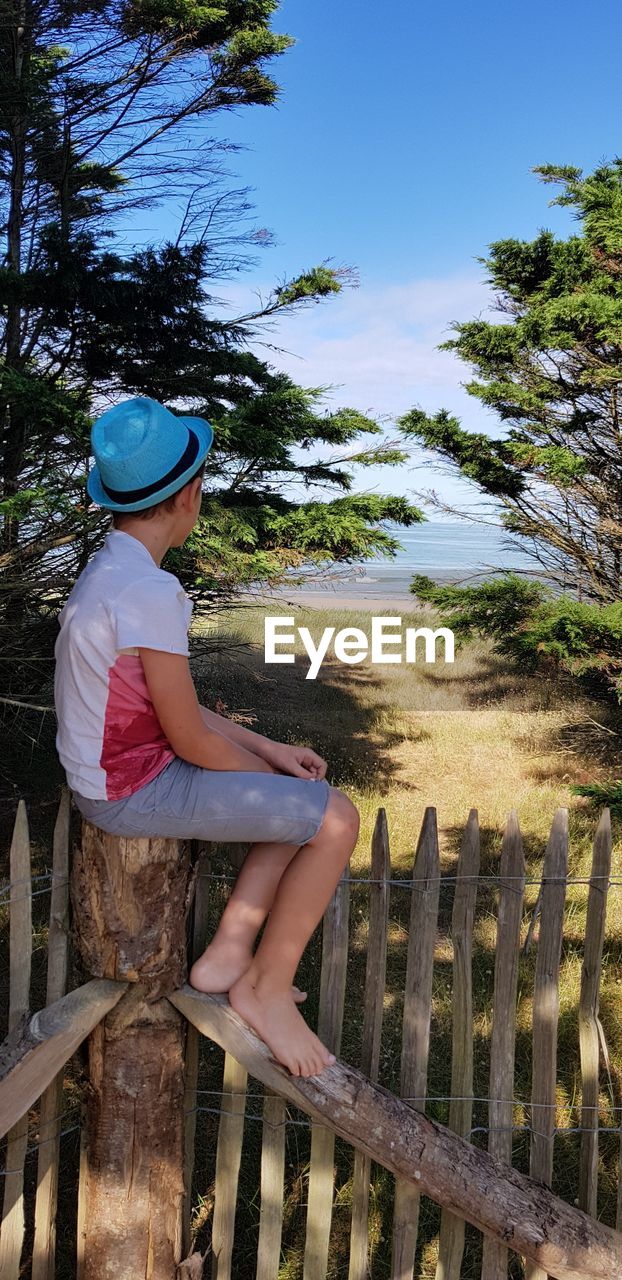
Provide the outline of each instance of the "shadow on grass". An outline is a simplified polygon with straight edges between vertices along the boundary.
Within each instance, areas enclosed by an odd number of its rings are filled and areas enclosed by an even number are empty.
[[[595,771],[606,770],[608,777],[620,777],[622,773],[622,710],[603,695],[581,687],[572,677],[562,674],[549,675],[545,672],[530,674],[526,681],[524,674],[514,669],[503,669],[501,657],[492,653],[481,655],[477,670],[449,676],[433,668],[420,668],[421,680],[437,689],[451,690],[458,683],[461,697],[467,706],[474,708],[509,703],[509,710],[527,713],[568,712],[566,723],[542,724],[537,733],[537,755],[553,757],[543,763],[526,763],[526,769],[535,783],[583,783],[594,780]]]
[[[263,649],[258,643],[246,642],[243,648],[240,634],[232,631],[226,634],[221,631],[218,638],[224,652],[207,655],[196,665],[195,682],[201,700],[214,709],[219,698],[231,712],[249,712],[252,719],[250,727],[271,737],[311,746],[327,759],[329,766],[328,780],[335,786],[366,787],[372,778],[375,786],[387,789],[398,770],[391,753],[407,736],[399,723],[400,710],[391,700],[389,687],[384,704],[363,701],[384,688],[382,676],[372,674],[371,668],[345,668],[335,660],[325,662],[317,680],[307,680],[300,664],[285,665],[266,670]],[[409,726],[407,734],[409,742],[422,742],[430,737],[428,730],[420,726]],[[401,787],[417,791],[417,784],[400,782]],[[391,714],[397,723],[391,725]]]
[[[467,646],[457,651],[456,664],[453,674],[447,674],[444,669],[433,664],[423,664],[417,668],[420,678],[438,688],[449,688],[459,683],[461,697],[467,706],[475,707],[513,700],[513,710],[517,705],[524,711],[557,710],[565,704],[572,708],[579,701],[598,709],[598,719],[604,730],[592,722],[579,725],[572,722],[567,726],[570,733],[583,731],[576,741],[580,747],[584,742],[598,741],[608,729],[614,737],[622,733],[622,709],[614,704],[610,698],[569,675],[558,670],[527,672],[511,664],[510,659],[480,645],[473,646],[473,652],[477,651],[477,665],[475,669],[465,669],[465,663],[460,667],[460,656],[466,657],[471,647]]]

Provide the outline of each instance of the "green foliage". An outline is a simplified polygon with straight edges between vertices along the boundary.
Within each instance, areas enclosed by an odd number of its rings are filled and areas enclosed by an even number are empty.
[[[214,592],[234,593],[240,585],[261,581],[267,586],[278,585],[304,564],[322,565],[369,559],[379,554],[394,556],[400,543],[381,526],[384,521],[397,521],[406,526],[421,521],[421,512],[401,497],[360,494],[319,502],[293,503],[280,493],[261,494],[253,490],[229,491],[220,496],[211,494],[203,500],[202,517],[181,551],[172,549],[167,555],[167,565],[192,587],[195,599],[212,596]]]
[[[270,27],[270,20],[278,8],[277,0],[225,0],[217,5],[204,4],[199,0],[128,0],[124,7],[121,21],[123,30],[131,37],[157,36],[165,41],[173,59],[195,52],[205,52],[209,57],[214,76],[210,105],[228,106],[247,103],[272,105],[279,95],[278,84],[265,72],[264,65],[268,60],[285,52],[294,42],[291,37],[274,33]]]
[[[603,785],[595,783],[587,784],[574,784],[570,786],[570,792],[586,797],[592,801],[596,807],[609,807],[616,816],[622,814],[622,780],[617,779]]]
[[[417,599],[434,605],[443,616],[444,624],[451,628],[459,639],[464,641],[478,634],[493,638],[499,651],[515,656],[523,655],[520,637],[527,621],[548,594],[540,583],[509,573],[476,586],[465,587],[435,584],[428,576],[416,575],[413,579],[410,589]]]
[[[411,589],[418,599],[431,603],[440,611],[444,622],[463,640],[479,635],[492,639],[496,650],[510,656],[525,672],[543,664],[556,667],[573,677],[590,680],[622,702],[622,602],[603,605],[582,602],[565,595],[553,596],[541,583],[524,579],[515,574],[506,574],[475,587],[440,586],[424,576],[414,578]]]
[[[414,437],[423,442],[428,448],[452,457],[459,464],[462,474],[478,483],[486,493],[496,496],[518,497],[524,486],[522,478],[512,466],[512,456],[504,442],[492,440],[482,434],[468,433],[462,430],[457,419],[443,410],[430,418],[423,410],[413,409],[399,419],[398,424],[406,437]]]
[[[287,306],[305,298],[318,301],[331,293],[339,292],[340,286],[334,271],[326,267],[322,266],[300,274],[296,279],[285,285],[275,288],[275,293],[279,306]]]
[[[540,446],[536,444],[511,440],[506,447],[506,456],[510,456],[516,466],[553,483],[560,489],[571,488],[576,479],[585,475],[588,465],[585,459],[578,457],[567,448],[554,445]]]

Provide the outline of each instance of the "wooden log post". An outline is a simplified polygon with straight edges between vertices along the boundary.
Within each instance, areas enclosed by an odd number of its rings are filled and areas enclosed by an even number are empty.
[[[87,974],[129,983],[123,997],[91,1033],[88,1042],[88,1082],[85,1121],[84,1183],[80,1188],[82,1235],[78,1245],[79,1280],[144,1280],[175,1280],[177,1266],[181,1262],[184,1194],[184,1080],[185,1020],[165,997],[176,990],[187,976],[186,917],[197,871],[191,867],[189,841],[114,837],[83,821],[81,845],[75,849],[70,880],[74,941]]]
[[[343,873],[323,919],[322,928],[322,956],[318,1021],[318,1036],[336,1056],[340,1051],[346,984],[348,955],[349,893],[348,868]],[[324,1280],[329,1268],[329,1247],[334,1191],[334,1159],[335,1135],[329,1126],[312,1125],[305,1249],[303,1264],[303,1280]]]

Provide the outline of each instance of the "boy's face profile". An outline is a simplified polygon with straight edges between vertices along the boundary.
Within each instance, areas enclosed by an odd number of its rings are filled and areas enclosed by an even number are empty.
[[[175,497],[176,499],[172,510],[158,512],[155,518],[162,520],[162,530],[167,526],[167,536],[171,547],[181,547],[196,524],[200,513],[202,490],[202,477],[198,476],[183,487]]]
[[[163,506],[148,518],[142,518],[129,512],[114,521],[114,527],[127,530],[139,537],[141,541],[151,541],[144,538],[144,533],[155,534],[159,543],[165,543],[167,547],[181,547],[198,521],[200,512],[202,493],[202,475],[199,475],[184,485],[168,508]]]

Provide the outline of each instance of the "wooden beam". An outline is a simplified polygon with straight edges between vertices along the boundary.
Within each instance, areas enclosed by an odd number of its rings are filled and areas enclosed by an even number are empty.
[[[524,853],[517,812],[513,810],[509,813],[502,841],[496,935],[494,950],[494,990],[490,1047],[489,1099],[488,1110],[488,1151],[491,1156],[507,1165],[512,1163],[513,1113],[518,982],[525,871]],[[508,1250],[497,1240],[488,1235],[483,1242],[481,1274],[480,1280],[504,1280],[508,1272]]]
[[[611,1280],[622,1275],[622,1236],[556,1196],[552,1192],[418,1112],[353,1069],[338,1062],[314,1078],[293,1077],[271,1057],[269,1049],[230,1008],[225,996],[205,996],[186,984],[167,998],[189,1021],[233,1056],[254,1076],[389,1170],[507,1247],[542,1266],[554,1280]]]
[[[472,1126],[474,1069],[473,1022],[473,933],[480,867],[480,837],[478,813],[474,808],[470,811],[460,850],[452,912],[451,937],[453,948],[452,983],[452,1060],[448,1128],[466,1139],[470,1136]],[[439,1238],[439,1253],[434,1280],[460,1280],[465,1242],[465,1220],[444,1209],[441,1215]]]
[[[384,808],[379,808],[372,838],[369,922],[368,926],[361,1069],[370,1080],[377,1082],[379,1071],[386,976],[391,870],[388,825]],[[358,1149],[355,1154],[352,1187],[352,1206],[348,1280],[367,1280],[370,1273],[369,1206],[371,1179],[371,1160]]]
[[[33,1104],[96,1025],[116,1004],[124,993],[127,983],[97,979],[89,982],[36,1013],[14,1030],[0,1046],[0,1138],[4,1135]]]

